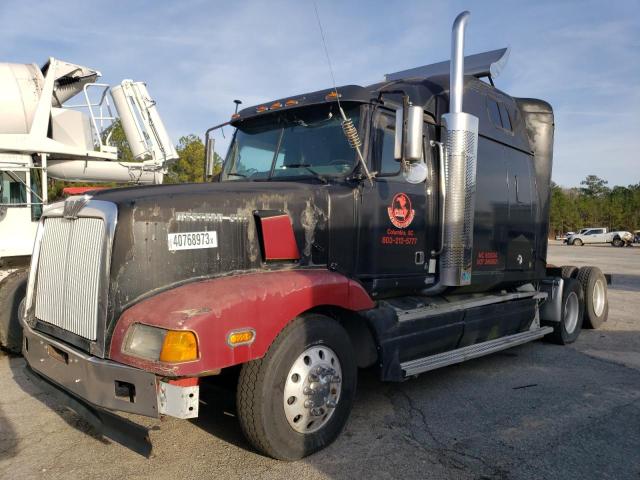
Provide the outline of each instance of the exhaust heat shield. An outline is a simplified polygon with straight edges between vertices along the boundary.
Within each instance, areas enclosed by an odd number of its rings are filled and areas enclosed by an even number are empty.
[[[450,112],[442,116],[443,125],[446,168],[446,200],[443,223],[444,235],[444,246],[441,259],[440,283],[447,286],[462,286],[471,284],[473,253],[473,236],[475,203],[478,130],[479,118],[462,111],[464,83],[464,43],[465,27],[470,12],[462,12],[455,20],[452,33],[452,53],[450,77]]]

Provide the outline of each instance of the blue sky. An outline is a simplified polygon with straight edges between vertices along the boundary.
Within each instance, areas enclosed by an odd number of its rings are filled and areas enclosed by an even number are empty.
[[[468,8],[472,14],[467,37],[467,54],[511,45],[511,58],[501,77],[496,79],[497,86],[512,95],[542,98],[552,103],[556,114],[556,137],[553,179],[564,186],[576,186],[589,173],[609,179],[609,185],[640,183],[640,18],[638,1],[538,1],[534,2],[466,1],[382,1],[357,2],[317,0],[338,84],[367,84],[382,80],[383,74],[449,58],[450,26],[457,13]],[[207,127],[227,120],[234,109],[233,99],[240,98],[246,106],[289,95],[332,86],[311,0],[255,2],[190,1],[48,1],[2,0],[0,7],[0,61],[41,64],[50,56],[99,69],[105,82],[116,83],[125,78],[146,81],[174,140],[188,133],[201,134]]]

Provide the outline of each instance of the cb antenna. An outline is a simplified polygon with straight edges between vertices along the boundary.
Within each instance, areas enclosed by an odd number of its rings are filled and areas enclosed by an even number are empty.
[[[356,150],[358,157],[366,176],[372,187],[373,185],[372,177],[374,176],[370,172],[363,157],[360,147],[362,144],[358,132],[351,119],[347,117],[340,102],[340,95],[337,90],[337,87],[330,57],[328,50],[323,28],[319,14],[316,1],[313,0],[314,9],[322,40],[324,50],[332,81],[334,91],[336,95],[337,104],[342,118],[342,125],[343,131],[351,147]]]

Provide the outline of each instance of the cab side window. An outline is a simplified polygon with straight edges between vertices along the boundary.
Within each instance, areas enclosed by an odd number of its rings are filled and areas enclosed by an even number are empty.
[[[489,113],[490,118],[493,124],[498,127],[502,126],[499,109],[497,102],[487,97],[487,105]]]
[[[22,205],[27,203],[27,192],[25,184],[26,176],[25,172],[0,172],[0,205]]]
[[[500,101],[499,106],[500,114],[502,122],[502,126],[505,130],[512,131],[512,128],[510,119],[509,114],[504,103]]]
[[[508,111],[504,102],[499,102],[489,97],[486,97],[487,107],[488,113],[491,120],[493,124],[497,127],[512,133],[512,125],[510,117]]]
[[[400,171],[400,162],[396,161],[394,157],[395,135],[395,120],[392,115],[384,113],[380,113],[375,117],[373,133],[374,170],[378,171],[378,176],[392,176],[397,175]]]

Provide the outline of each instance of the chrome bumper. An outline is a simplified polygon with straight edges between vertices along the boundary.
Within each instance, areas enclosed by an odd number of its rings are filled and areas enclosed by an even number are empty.
[[[30,367],[37,373],[69,393],[94,406],[105,409],[132,413],[155,418],[159,417],[158,392],[159,381],[154,374],[135,368],[95,357],[76,350],[48,336],[35,331],[23,323],[24,342],[23,347],[23,355]]]

